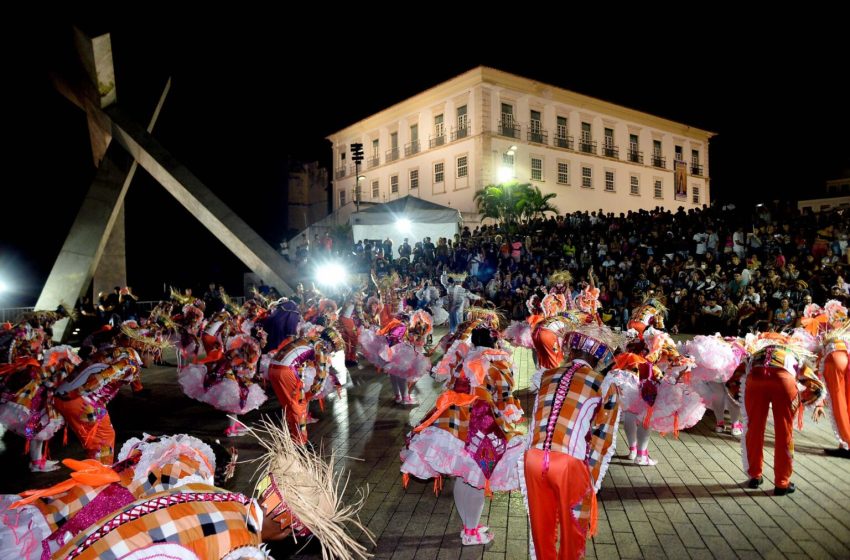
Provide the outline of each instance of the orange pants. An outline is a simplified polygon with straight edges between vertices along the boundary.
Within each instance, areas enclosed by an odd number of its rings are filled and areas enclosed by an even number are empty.
[[[573,516],[572,509],[583,501],[589,492],[594,500],[593,487],[588,468],[583,462],[569,455],[557,452],[550,452],[550,462],[548,472],[543,473],[544,454],[542,450],[533,448],[525,453],[525,471],[532,536],[537,558],[541,560],[571,560],[579,558],[583,555],[586,544],[587,527],[582,527]],[[560,541],[560,550],[555,549],[558,537]],[[595,517],[590,520],[590,527],[595,526]],[[595,508],[591,508],[592,516],[596,514]],[[558,525],[560,529],[560,538],[558,536]]]
[[[795,377],[784,369],[771,367],[753,367],[746,379],[744,404],[747,416],[746,436],[743,440],[746,461],[745,468],[752,479],[762,477],[764,436],[769,408],[772,404],[775,434],[774,455],[774,486],[784,488],[788,486],[793,469],[793,422],[798,402],[798,391]]]
[[[342,337],[345,343],[345,361],[357,361],[357,349],[358,339],[357,330],[353,319],[349,317],[340,317],[339,321],[342,327]]]
[[[291,367],[271,364],[269,368],[269,381],[285,413],[286,424],[294,441],[303,444],[308,441],[306,425],[307,411],[307,400],[304,393],[303,384],[296,371]]]
[[[95,459],[106,465],[111,465],[114,461],[114,448],[116,436],[108,412],[102,417],[95,421],[87,420],[91,411],[91,406],[79,397],[71,400],[54,399],[54,404],[56,408],[63,416],[71,429],[82,443],[88,458]]]
[[[850,381],[848,367],[848,356],[846,351],[834,351],[825,357],[823,373],[830,399],[830,411],[833,416],[835,428],[840,443],[845,445],[850,444]]]
[[[538,328],[532,332],[532,338],[538,359],[538,364],[540,368],[550,369],[559,367],[563,359],[562,342],[556,333],[550,330],[542,328]]]

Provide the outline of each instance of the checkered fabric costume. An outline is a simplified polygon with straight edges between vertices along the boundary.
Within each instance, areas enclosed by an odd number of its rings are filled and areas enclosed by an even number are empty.
[[[516,437],[515,423],[522,420],[522,410],[519,402],[513,395],[514,382],[511,370],[510,356],[505,352],[479,348],[470,350],[467,360],[477,351],[490,351],[495,359],[487,362],[486,373],[481,384],[469,381],[468,375],[462,374],[463,364],[458,364],[443,394],[438,398],[436,407],[426,415],[426,420],[409,433],[406,446],[401,453],[403,473],[422,479],[457,476],[475,488],[488,488],[494,491],[508,491],[517,489],[519,484],[515,467],[523,448],[521,438]],[[488,423],[496,429],[489,430],[481,427]],[[483,417],[490,418],[488,422],[480,422]]]

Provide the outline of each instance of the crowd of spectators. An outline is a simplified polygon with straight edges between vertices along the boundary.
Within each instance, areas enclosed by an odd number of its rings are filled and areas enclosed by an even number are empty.
[[[389,240],[360,241],[344,250],[323,239],[311,255],[305,249],[298,258],[303,261],[320,256],[346,259],[350,267],[361,272],[373,270],[380,276],[395,271],[403,278],[403,284],[418,292],[427,282],[436,288],[441,272],[468,273],[463,287],[489,298],[516,320],[526,317],[525,300],[536,290],[544,287],[551,272],[562,268],[572,271],[576,291],[582,287],[592,266],[597,279],[604,318],[614,327],[624,327],[631,312],[649,294],[666,297],[669,314],[666,322],[673,331],[696,334],[719,332],[729,335],[794,325],[808,302],[822,303],[831,298],[847,301],[849,284],[845,281],[849,259],[847,217],[842,210],[817,213],[799,211],[793,203],[780,202],[741,209],[731,205],[676,212],[660,209],[616,215],[602,212],[576,212],[507,226],[489,225],[463,230],[452,239],[405,240],[398,248]]]

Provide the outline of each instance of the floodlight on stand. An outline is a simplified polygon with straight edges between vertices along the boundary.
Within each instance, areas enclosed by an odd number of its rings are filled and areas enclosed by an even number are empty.
[[[399,218],[396,222],[396,227],[400,232],[410,234],[412,229],[412,223],[409,219],[405,218]]]
[[[506,166],[501,166],[498,170],[498,183],[505,183],[511,181],[513,178],[513,172],[511,168]]]
[[[316,279],[319,284],[330,286],[337,286],[346,282],[347,275],[347,271],[341,264],[334,262],[328,262],[318,266],[316,270]]]

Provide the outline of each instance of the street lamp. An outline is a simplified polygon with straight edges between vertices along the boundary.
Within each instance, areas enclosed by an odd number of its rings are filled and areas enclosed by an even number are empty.
[[[359,212],[360,208],[361,193],[360,184],[360,180],[361,178],[359,173],[360,165],[364,157],[363,152],[363,143],[352,143],[350,147],[351,148],[352,158],[355,163],[355,191],[356,211]]]

